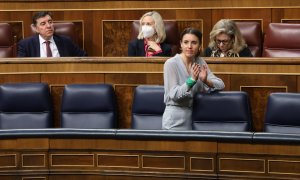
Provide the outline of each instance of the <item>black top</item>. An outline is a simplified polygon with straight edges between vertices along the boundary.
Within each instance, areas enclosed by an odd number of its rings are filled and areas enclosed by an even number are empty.
[[[131,41],[130,41],[128,45],[128,56],[140,56],[145,57],[144,40],[142,39],[135,39]],[[153,55],[154,56],[171,56],[171,45],[168,44],[163,42],[163,43],[160,44],[162,51],[163,52]]]
[[[247,47],[243,49],[239,52],[239,57],[253,57],[253,56],[250,49]],[[209,47],[207,48],[206,48],[204,53],[204,57],[211,57],[212,51],[213,50]]]

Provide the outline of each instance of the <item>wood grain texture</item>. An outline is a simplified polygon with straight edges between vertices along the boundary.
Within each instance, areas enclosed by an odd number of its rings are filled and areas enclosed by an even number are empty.
[[[96,138],[92,139],[78,138],[40,138],[16,138],[10,138],[10,143],[18,139],[17,145],[19,148],[5,150],[1,149],[0,154],[0,173],[1,179],[37,179],[46,178],[60,180],[67,179],[95,179],[99,178],[110,179],[134,179],[137,177],[144,180],[151,179],[183,179],[187,178],[200,179],[271,179],[276,177],[276,179],[298,179],[300,176],[299,172],[300,164],[300,149],[299,145],[250,143],[228,142],[220,142],[212,140],[205,141],[182,140],[137,140]],[[37,146],[33,149],[29,149],[22,145],[18,146],[19,142],[27,142],[48,142],[49,146],[45,148]],[[2,138],[0,141],[1,146],[8,139]]]
[[[158,11],[165,20],[174,20],[179,21],[179,27],[180,33],[185,27],[194,26],[203,32],[203,48],[207,47],[209,40],[209,34],[213,26],[218,20],[223,18],[236,19],[247,21],[261,21],[263,33],[267,28],[269,23],[276,22],[295,23],[299,23],[300,11],[300,2],[293,0],[268,0],[264,1],[252,0],[245,0],[241,1],[235,0],[217,0],[213,1],[201,0],[197,1],[191,0],[180,0],[136,1],[112,1],[92,0],[86,1],[80,0],[70,1],[64,0],[60,1],[56,0],[49,1],[41,0],[22,1],[18,0],[6,1],[2,0],[0,3],[0,16],[1,22],[7,22],[13,25],[13,30],[17,41],[32,35],[30,27],[32,16],[36,11],[44,10],[46,8],[53,13],[53,17],[55,21],[74,22],[76,26],[76,31],[80,38],[80,46],[86,50],[89,56],[96,57],[102,56],[113,57],[127,56],[127,46],[130,35],[130,27],[129,22],[140,18],[146,12],[154,10]],[[193,20],[202,20],[197,22]]]

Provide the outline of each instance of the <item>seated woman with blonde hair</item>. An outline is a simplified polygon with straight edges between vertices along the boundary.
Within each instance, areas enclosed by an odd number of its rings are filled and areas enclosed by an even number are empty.
[[[161,16],[158,12],[154,11],[150,12],[148,12],[143,15],[140,20],[139,34],[138,34],[137,38],[129,42],[128,47],[128,56],[141,56],[145,57],[160,56],[171,56],[171,47],[169,44],[165,43],[164,42],[166,38],[166,35],[164,23]]]
[[[204,56],[209,57],[253,57],[250,50],[244,40],[239,29],[236,24],[233,20],[226,19],[222,19],[216,23],[210,33],[210,40],[209,44],[204,53]]]

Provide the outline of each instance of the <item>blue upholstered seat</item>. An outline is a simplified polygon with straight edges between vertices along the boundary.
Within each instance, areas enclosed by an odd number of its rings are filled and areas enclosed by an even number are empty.
[[[194,99],[192,118],[192,126],[193,130],[206,131],[220,131],[239,132],[252,131],[252,125],[251,110],[248,98],[248,94],[244,92],[236,91],[221,91],[223,92],[203,93],[197,94]]]
[[[52,105],[51,98],[48,85],[43,83],[17,83],[13,84],[0,84],[0,129],[28,129],[43,128],[47,128],[51,127],[53,123],[52,116]]]
[[[164,88],[163,86],[155,85],[139,85],[135,90],[132,108],[132,123],[131,127],[134,129],[145,129],[143,130],[152,129],[162,129],[162,116],[165,108],[164,99]]]
[[[112,85],[108,84],[73,84],[69,85],[66,85],[63,92],[62,102],[61,109],[61,127],[66,128],[74,128],[97,129],[101,129],[116,128],[117,118],[117,113],[115,95]]]
[[[273,93],[269,95],[268,100],[265,119],[265,124],[264,130],[265,132],[280,133],[293,133],[300,134],[300,94],[298,93]]]

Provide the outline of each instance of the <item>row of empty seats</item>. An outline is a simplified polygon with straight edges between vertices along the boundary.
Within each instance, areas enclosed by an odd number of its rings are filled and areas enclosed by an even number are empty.
[[[0,129],[24,129],[47,128],[53,127],[53,107],[49,88],[48,84],[42,83],[19,83],[15,84],[4,84],[0,85]],[[61,127],[66,128],[100,128],[104,129],[111,128],[115,128],[117,120],[116,113],[117,115],[114,91],[112,86],[107,84],[97,84],[79,85],[76,84],[72,85],[67,85],[64,90],[61,111]]]
[[[270,23],[265,35],[263,35],[260,23],[256,22],[237,22],[237,26],[238,26],[250,49],[254,57],[300,57],[300,24],[278,23]],[[12,57],[16,56],[16,41],[13,36],[13,31],[11,26],[7,23],[0,23],[0,57]],[[167,35],[166,42],[172,45],[172,53],[173,55],[179,52],[179,33],[176,21],[171,21],[165,20],[166,33]],[[55,29],[55,33],[67,36],[71,38],[75,43],[79,44],[79,38],[75,32],[75,27],[74,23],[70,22],[55,22],[54,25]],[[133,21],[132,26],[132,30],[131,37],[132,39],[136,38],[139,30],[139,21]]]
[[[215,131],[240,132],[253,131],[253,126],[251,114],[251,109],[248,95],[246,92],[238,91],[220,91],[222,92],[204,93],[199,93],[194,99],[192,118],[193,124],[193,130],[202,131]],[[271,133],[285,133],[300,134],[300,123],[299,119],[300,111],[300,93],[271,93],[268,98],[267,109],[264,124],[264,131]],[[132,129],[160,129],[162,115],[165,107],[163,102],[164,90],[163,86],[140,86],[136,88],[132,110],[133,115],[132,120]]]
[[[113,87],[108,84],[71,84],[65,86],[62,99],[61,112],[61,128],[90,129],[110,129],[117,128],[117,105]],[[19,83],[15,84],[0,84],[0,129],[30,129],[49,128],[53,127],[53,122],[52,113],[53,109],[48,84],[42,83]],[[238,91],[224,91],[205,94],[201,93],[196,96],[194,100],[192,119],[193,119],[193,130],[200,131],[241,132],[253,132],[252,126],[251,109],[247,93]],[[141,85],[136,88],[132,105],[132,129],[149,130],[161,130],[162,117],[165,107],[163,100],[164,94],[164,90],[163,86],[155,85]],[[298,118],[300,110],[300,94],[294,93],[274,93],[269,96],[265,121],[265,132],[280,133],[290,133],[299,134],[300,130],[300,122]]]

